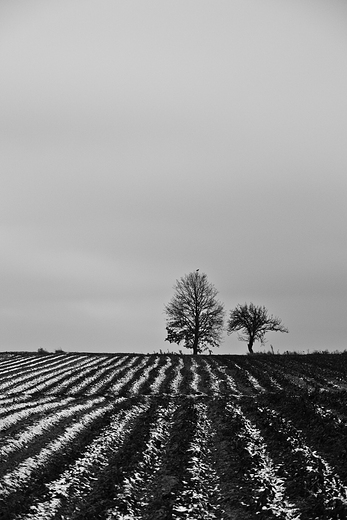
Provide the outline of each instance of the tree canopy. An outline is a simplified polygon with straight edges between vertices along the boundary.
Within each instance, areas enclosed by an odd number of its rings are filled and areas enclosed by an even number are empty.
[[[222,336],[224,321],[224,309],[223,305],[216,297],[218,292],[212,284],[208,282],[207,275],[197,270],[188,274],[177,280],[174,287],[175,293],[170,302],[166,305],[165,310],[167,317],[167,322],[166,326],[167,334],[166,341],[173,343],[179,344],[183,342],[184,347],[193,350],[193,354],[201,353],[211,347],[218,347]]]
[[[236,331],[240,331],[242,332],[239,336],[239,340],[243,341],[247,341],[249,353],[253,353],[253,346],[255,341],[260,341],[263,345],[265,341],[265,334],[270,331],[278,331],[288,333],[288,329],[282,325],[282,320],[279,318],[268,314],[268,311],[265,306],[257,306],[252,303],[248,304],[237,305],[235,309],[230,312],[230,316],[227,325],[227,333],[231,334]]]

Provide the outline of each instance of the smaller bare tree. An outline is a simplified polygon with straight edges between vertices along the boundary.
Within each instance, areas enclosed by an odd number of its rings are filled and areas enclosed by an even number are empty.
[[[262,345],[265,343],[265,334],[270,331],[278,331],[288,333],[288,329],[282,325],[282,320],[279,318],[268,314],[268,311],[265,306],[257,306],[252,303],[249,304],[237,305],[235,309],[231,311],[229,319],[227,323],[227,333],[231,334],[236,331],[242,331],[242,334],[239,334],[239,341],[247,341],[249,353],[253,353],[253,346],[255,341],[260,341]]]

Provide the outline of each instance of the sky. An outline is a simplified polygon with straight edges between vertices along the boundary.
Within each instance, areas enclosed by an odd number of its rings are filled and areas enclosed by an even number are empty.
[[[0,351],[43,349],[94,352],[150,352],[185,350],[166,341],[164,306],[172,299],[175,281],[198,268],[207,275],[225,306],[226,317],[239,302],[264,305],[289,328],[289,334],[269,333],[264,350],[284,351],[347,350],[346,331],[347,289],[347,204],[347,3],[343,0],[145,0],[3,0],[0,11]],[[226,334],[217,354],[246,354],[247,345]]]

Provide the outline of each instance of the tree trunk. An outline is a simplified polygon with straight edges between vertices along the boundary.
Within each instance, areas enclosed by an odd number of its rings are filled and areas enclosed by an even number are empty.
[[[198,353],[199,335],[199,322],[198,309],[196,309],[195,314],[195,323],[194,332],[193,351],[193,355],[197,355]]]
[[[253,354],[254,353],[253,350],[254,339],[252,338],[251,337],[248,343],[248,349],[250,354]]]
[[[198,353],[198,335],[196,334],[194,338],[193,349],[193,355],[197,355]]]

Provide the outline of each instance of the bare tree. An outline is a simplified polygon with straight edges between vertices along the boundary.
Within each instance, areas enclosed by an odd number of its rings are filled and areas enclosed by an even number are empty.
[[[197,354],[206,350],[210,347],[218,347],[222,336],[224,320],[224,309],[223,304],[216,299],[218,292],[212,284],[208,282],[206,274],[201,273],[197,270],[177,280],[174,287],[175,293],[171,301],[166,305],[165,310],[167,317],[167,323],[166,327],[167,333],[166,341],[178,344],[182,342],[186,348],[193,350],[193,354]]]
[[[235,309],[231,311],[229,319],[227,323],[227,333],[231,334],[236,331],[242,331],[243,333],[239,335],[239,340],[243,341],[247,341],[249,353],[253,353],[253,345],[255,341],[260,341],[263,345],[265,342],[265,334],[270,331],[278,331],[288,333],[288,329],[282,325],[281,319],[268,314],[268,312],[265,306],[256,306],[252,303],[251,304],[237,305]]]

